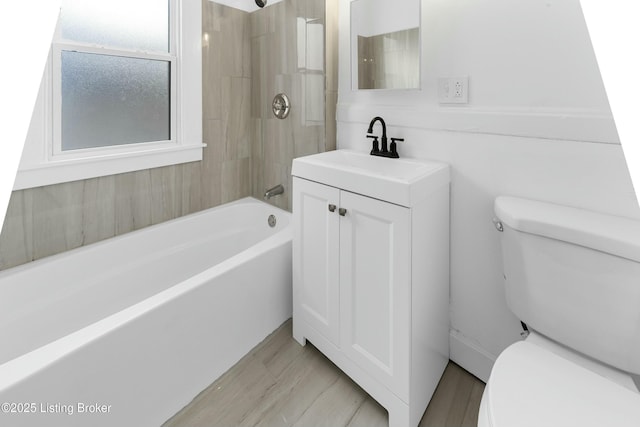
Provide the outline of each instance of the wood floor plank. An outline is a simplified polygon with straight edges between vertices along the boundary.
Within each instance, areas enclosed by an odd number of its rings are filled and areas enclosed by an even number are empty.
[[[388,427],[388,412],[372,398],[368,396],[359,408],[354,416],[347,426],[348,427]]]
[[[275,384],[275,379],[266,369],[263,364],[258,362],[252,354],[243,359],[204,391],[186,408],[164,425],[164,427],[186,427],[190,426],[199,427],[205,425],[212,427],[225,427],[239,425],[253,407],[266,397]]]
[[[427,408],[418,427],[444,427],[455,395],[458,380],[463,373],[461,369],[457,365],[449,364],[442,377]]]
[[[285,369],[299,356],[305,352],[305,347],[300,346],[296,341],[292,339],[292,326],[291,321],[287,321],[267,339],[263,342],[264,344],[255,352],[255,356],[262,361],[265,366],[272,374],[275,378],[279,378]]]
[[[477,426],[478,421],[479,409],[482,396],[484,391],[485,385],[478,379],[473,385],[473,386],[465,412],[465,414],[461,423],[461,427],[466,427],[468,426],[473,427]]]
[[[248,417],[243,425],[249,426],[272,427],[287,427],[293,425],[323,392],[330,388],[338,379],[340,374],[332,363],[323,355],[315,349],[309,348],[283,371],[276,385],[266,399],[266,404],[261,407]]]
[[[447,426],[462,426],[463,419],[467,409],[473,386],[476,380],[470,376],[463,373],[461,373],[456,385],[456,389],[447,414],[447,418],[445,424]]]
[[[218,426],[231,427],[383,427],[388,425],[388,412],[375,401],[310,343],[303,347],[291,338],[291,321],[289,320],[257,346],[238,363],[201,393],[186,407],[165,423],[162,427],[214,427]],[[420,423],[420,427],[459,427],[476,426],[480,401],[485,384],[455,364],[450,362]]]
[[[295,427],[307,427],[311,426],[320,427],[327,427],[346,426],[351,420],[368,395],[361,389],[349,378],[343,374],[336,381],[316,399],[303,414],[293,425]]]

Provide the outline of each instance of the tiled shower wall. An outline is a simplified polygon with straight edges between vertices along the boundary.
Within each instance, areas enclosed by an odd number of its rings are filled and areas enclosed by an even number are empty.
[[[272,203],[284,209],[291,209],[291,163],[293,158],[316,153],[335,148],[335,111],[325,111],[325,99],[328,95],[330,79],[326,78],[327,52],[334,52],[337,58],[337,39],[333,46],[325,41],[326,27],[330,20],[337,35],[337,0],[329,0],[326,5],[324,0],[286,0],[251,14],[251,92],[252,98],[251,111],[253,134],[252,160],[253,164],[252,195],[260,198],[266,189],[279,184],[285,185],[285,194],[273,199]],[[272,97],[281,92],[287,94],[290,99],[292,108],[289,116],[283,120],[277,119],[271,109]],[[325,138],[328,129],[332,130],[334,136]],[[337,93],[337,82],[333,79],[334,93]],[[331,62],[334,66],[337,74],[337,63]],[[333,102],[335,110],[336,97]]]
[[[285,208],[290,208],[290,168],[292,156],[324,150],[324,125],[316,123],[311,126],[278,123],[267,114],[273,95],[258,89],[252,80],[258,75],[260,87],[293,89],[296,74],[305,70],[294,70],[286,64],[297,51],[294,22],[308,10],[323,19],[324,2],[320,0],[287,0],[251,14],[203,0],[203,137],[206,144],[202,161],[17,191],[13,192],[0,238],[0,270],[65,251],[251,195],[261,198],[265,189],[282,182],[287,190],[286,194],[272,199],[273,203]],[[333,107],[327,107],[327,148],[335,147],[335,96],[337,84],[332,91],[329,72],[327,78],[327,105],[333,98]],[[301,114],[297,110],[302,102],[294,100],[290,120]],[[269,57],[263,55],[259,43],[268,43]],[[277,45],[293,50],[284,55],[277,51]],[[337,45],[330,51],[337,56]],[[265,94],[258,98],[253,98],[257,92]],[[332,23],[337,33],[337,18]],[[303,96],[299,89],[295,96]],[[338,0],[327,0],[336,5]]]

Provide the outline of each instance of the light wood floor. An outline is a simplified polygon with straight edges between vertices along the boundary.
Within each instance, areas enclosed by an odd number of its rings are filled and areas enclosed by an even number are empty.
[[[304,348],[292,339],[290,319],[257,346],[238,363],[201,393],[186,407],[165,423],[162,427],[245,426],[302,427],[326,426],[331,427],[380,427],[388,425],[388,413],[365,392],[309,343]],[[485,384],[450,361],[419,426],[456,427],[476,426],[479,406]]]

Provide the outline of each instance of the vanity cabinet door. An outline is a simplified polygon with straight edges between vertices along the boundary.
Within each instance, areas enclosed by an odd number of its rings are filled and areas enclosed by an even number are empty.
[[[340,204],[347,211],[341,218],[340,226],[341,348],[348,357],[375,378],[388,387],[400,398],[408,402],[409,392],[411,289],[411,270],[410,209],[348,192],[342,190]]]
[[[338,206],[341,190],[314,182],[294,177],[293,186],[293,218],[293,272],[294,322],[300,318],[335,345],[339,346],[339,224]]]

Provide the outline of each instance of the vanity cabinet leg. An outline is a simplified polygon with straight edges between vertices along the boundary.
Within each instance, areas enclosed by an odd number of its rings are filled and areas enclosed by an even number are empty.
[[[417,427],[415,426],[411,426],[410,421],[410,414],[409,407],[405,404],[399,403],[388,409],[389,421],[389,427]]]
[[[300,345],[305,346],[307,341],[302,330],[298,321],[297,323],[294,317],[292,325],[292,335],[293,337]]]

